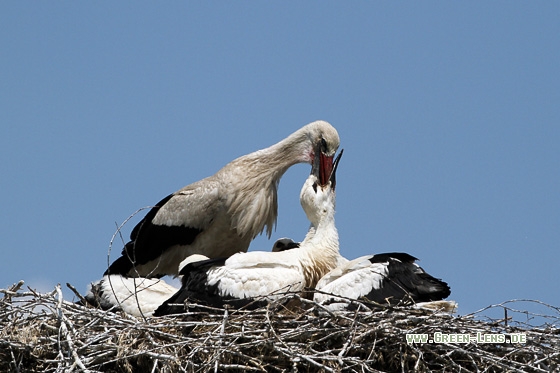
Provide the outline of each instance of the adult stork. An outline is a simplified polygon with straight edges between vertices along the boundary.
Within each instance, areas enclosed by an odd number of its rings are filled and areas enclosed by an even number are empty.
[[[210,258],[227,257],[239,252],[245,252],[253,239],[265,230],[270,237],[277,218],[277,190],[280,179],[290,166],[299,163],[312,163],[317,156],[326,179],[333,168],[333,159],[340,142],[336,128],[324,121],[315,121],[303,127],[283,140],[269,147],[235,159],[213,175],[185,187],[158,202],[134,228],[130,236],[130,241],[125,245],[121,256],[112,263],[104,275],[115,274],[136,277],[161,277],[165,275],[177,275],[180,262],[192,254],[201,254]],[[316,156],[316,148],[321,149]]]
[[[236,254],[226,259],[214,259],[190,262],[179,272],[182,276],[182,288],[155,311],[154,316],[185,312],[185,300],[193,300],[200,304],[221,308],[225,303],[235,307],[249,306],[256,299],[267,301],[283,298],[287,293],[298,292],[307,287],[313,288],[321,277],[336,266],[339,255],[338,236],[334,220],[335,202],[336,171],[342,150],[335,161],[329,176],[325,176],[326,169],[320,166],[320,161],[317,155],[314,160],[311,174],[305,182],[300,193],[300,202],[311,224],[308,235],[299,245],[299,249],[276,252],[261,252],[257,251]]]
[[[400,305],[423,304],[427,307],[434,308],[442,308],[448,311],[456,305],[452,302],[438,302],[450,295],[450,289],[447,283],[430,275],[414,262],[418,259],[406,253],[385,253],[365,256],[349,261],[341,258],[340,264],[324,276],[317,284],[314,300],[325,304],[332,310],[347,308],[350,300],[366,299],[381,304]],[[437,302],[430,306],[427,302]]]

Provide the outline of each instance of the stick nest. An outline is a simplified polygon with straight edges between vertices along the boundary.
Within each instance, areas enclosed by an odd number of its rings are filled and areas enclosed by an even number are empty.
[[[304,307],[295,312],[273,305],[255,311],[217,310],[159,318],[135,318],[119,312],[108,312],[65,301],[59,285],[50,293],[42,294],[32,290],[20,291],[23,281],[7,289],[0,289],[0,370],[1,372],[68,372],[72,371],[97,372],[205,372],[209,371],[310,372],[446,372],[551,372],[560,370],[560,313],[558,308],[544,305],[550,314],[536,316],[547,321],[539,327],[508,320],[508,313],[521,312],[512,309],[513,301],[486,308],[502,308],[506,314],[503,320],[486,319],[480,311],[466,316],[453,316],[426,310],[394,307],[360,307],[355,311],[331,313],[318,304],[300,299]],[[428,334],[431,339],[436,331],[446,334],[497,334],[524,333],[526,343],[407,343],[407,333]],[[531,315],[528,320],[537,319]]]

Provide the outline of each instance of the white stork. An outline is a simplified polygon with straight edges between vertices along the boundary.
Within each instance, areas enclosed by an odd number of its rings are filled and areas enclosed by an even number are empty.
[[[335,174],[342,151],[334,162],[329,178],[324,176],[325,169],[320,164],[318,157],[314,160],[311,174],[303,185],[300,196],[300,202],[311,224],[308,234],[297,250],[292,250],[277,252],[261,252],[257,251],[236,254],[226,259],[212,259],[204,261],[192,261],[181,269],[180,273],[183,277],[181,290],[159,307],[153,315],[158,316],[184,312],[184,301],[193,300],[200,304],[217,307],[227,304],[237,307],[249,305],[257,298],[268,300],[281,299],[287,292],[298,292],[307,287],[313,288],[321,277],[336,266],[339,255],[338,236],[334,221],[335,207]]]
[[[99,281],[90,284],[86,294],[85,299],[89,304],[100,307],[105,310],[121,310],[128,314],[139,317],[147,317],[152,315],[156,308],[176,292],[178,289],[168,284],[164,281],[160,279],[140,278],[126,277],[119,275],[106,275]]]
[[[447,283],[433,277],[414,262],[418,259],[406,253],[384,253],[361,257],[351,261],[341,259],[340,264],[324,276],[317,284],[314,300],[325,304],[332,310],[347,308],[350,300],[367,299],[380,304],[403,305],[419,304],[431,308],[441,308],[448,310],[455,307],[455,302],[438,302],[442,300],[450,295],[450,289]],[[431,306],[426,303],[439,301]]]
[[[340,142],[336,129],[327,122],[317,121],[303,127],[275,145],[238,158],[226,165],[215,174],[185,187],[158,202],[134,228],[121,256],[110,265],[104,275],[117,274],[135,277],[161,277],[165,275],[177,275],[179,263],[191,254],[201,254],[211,258],[227,257],[239,252],[245,252],[253,239],[265,230],[270,238],[277,216],[277,190],[280,179],[289,167],[298,163],[313,163],[316,148],[320,147],[319,158],[324,177],[328,177],[332,169],[333,159]]]

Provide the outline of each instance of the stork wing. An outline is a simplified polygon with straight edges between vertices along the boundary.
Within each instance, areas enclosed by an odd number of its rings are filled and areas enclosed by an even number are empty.
[[[144,264],[159,257],[168,249],[177,245],[187,245],[192,244],[196,237],[210,225],[223,208],[219,195],[219,188],[217,183],[208,178],[192,184],[166,197],[156,204],[134,228],[131,233],[131,241],[126,244],[122,252],[122,257],[118,258],[110,267],[106,273],[113,273],[126,274],[134,264]]]
[[[370,262],[371,256],[364,256],[348,262],[334,269],[325,275],[319,282],[316,288],[325,294],[317,293],[316,300],[323,301],[330,298],[327,294],[331,294],[340,296],[351,299],[358,299],[368,294],[374,288],[378,288],[380,283],[384,278],[387,273],[381,265],[377,267]]]
[[[317,289],[322,292],[315,295],[315,299],[323,302],[329,299],[337,300],[328,294],[332,294],[351,299],[358,299],[365,297],[378,303],[385,304],[389,303],[393,304],[439,300],[449,296],[450,292],[449,286],[444,282],[431,276],[415,263],[416,258],[406,253],[384,253],[371,256],[366,256],[353,260],[334,269],[322,278],[317,285]]]
[[[293,265],[281,261],[275,262],[270,259],[266,260],[266,255],[271,253],[252,252],[237,254],[226,260],[226,258],[205,260],[189,263],[180,272],[183,277],[183,286],[178,292],[161,305],[154,314],[157,316],[185,312],[183,304],[187,299],[204,305],[220,308],[227,304],[235,308],[247,307],[251,309],[264,305],[267,299],[276,299],[283,298],[287,292],[301,291],[304,287],[303,278],[300,271]],[[257,263],[257,258],[263,258],[263,263]],[[243,266],[243,259],[249,259]],[[278,255],[268,255],[273,258]],[[232,263],[231,258],[236,259]]]
[[[372,262],[372,268],[377,267],[385,267],[387,272],[378,288],[373,287],[370,293],[366,295],[367,298],[379,303],[386,303],[388,302],[392,304],[416,302],[424,302],[442,300],[450,295],[450,289],[447,283],[430,275],[417,265],[413,261],[406,257],[396,258],[395,255],[388,254],[387,262],[383,263],[377,262]],[[407,261],[399,260],[403,259]]]

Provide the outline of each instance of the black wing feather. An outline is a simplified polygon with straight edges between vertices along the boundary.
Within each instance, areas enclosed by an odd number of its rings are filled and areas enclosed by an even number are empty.
[[[413,263],[418,259],[409,254],[400,252],[393,252],[389,253],[384,253],[373,255],[369,260],[373,263],[380,263],[389,261],[389,259],[396,259],[404,263]]]
[[[388,274],[381,283],[380,289],[374,289],[365,297],[378,303],[403,304],[442,300],[450,295],[451,291],[447,283],[428,274],[420,267],[412,263],[417,259],[407,253],[387,253],[383,254],[378,254],[371,258],[372,263],[388,263]]]
[[[170,226],[153,224],[152,221],[158,212],[175,194],[170,194],[155,205],[137,225],[133,229],[130,236],[131,240],[124,247],[122,251],[122,256],[115,260],[103,275],[114,274],[126,275],[132,270],[135,265],[140,265],[156,259],[168,249],[176,245],[188,245],[193,243],[196,238],[202,231],[201,229],[184,226]]]

